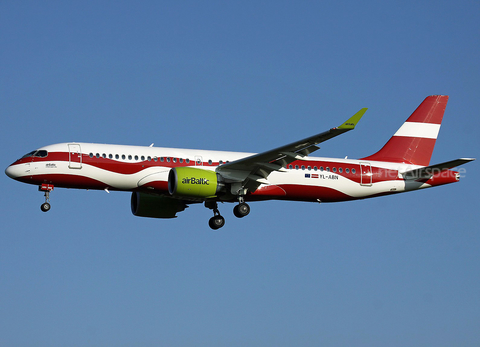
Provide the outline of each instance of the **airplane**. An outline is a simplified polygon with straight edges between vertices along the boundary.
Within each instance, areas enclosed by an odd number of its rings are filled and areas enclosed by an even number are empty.
[[[433,95],[427,97],[380,150],[372,155],[359,159],[313,157],[309,155],[319,149],[318,144],[354,129],[367,109],[363,108],[342,124],[329,130],[262,153],[253,153],[167,148],[101,144],[72,142],[49,145],[30,152],[14,162],[5,171],[8,176],[18,181],[39,186],[39,191],[44,192],[45,200],[40,209],[45,212],[50,210],[50,194],[55,187],[131,192],[131,209],[134,216],[159,218],[175,218],[191,204],[202,203],[215,214],[209,219],[209,226],[215,230],[224,226],[225,218],[219,213],[218,202],[236,203],[233,212],[236,217],[243,218],[250,213],[249,201],[281,200],[315,202],[335,202],[370,198],[442,185],[459,181],[460,173],[451,169],[476,159],[463,158],[430,165],[430,160],[441,124],[448,99],[447,95]]]

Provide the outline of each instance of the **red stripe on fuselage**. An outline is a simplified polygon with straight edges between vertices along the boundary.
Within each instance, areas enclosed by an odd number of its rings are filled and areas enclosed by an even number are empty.
[[[315,202],[319,201],[324,202],[345,201],[357,199],[332,188],[315,186],[303,185],[286,184],[284,185],[279,185],[286,193],[285,199],[289,200],[300,201]]]
[[[217,162],[210,164],[204,161],[201,165],[195,166],[195,162],[191,160],[188,164],[183,158],[183,163],[179,163],[180,158],[175,158],[177,162],[173,162],[174,158],[170,158],[169,162],[165,157],[163,162],[159,160],[129,162],[121,161],[102,157],[98,158],[95,155],[92,159],[88,154],[82,154],[82,164],[92,166],[97,168],[115,173],[128,175],[137,173],[147,168],[154,167],[168,167],[166,168],[194,166],[200,168],[216,167],[220,164]],[[338,175],[360,184],[361,182],[360,167],[358,163],[348,163],[324,161],[312,160],[304,160],[291,163],[288,167],[292,166],[291,170],[295,170],[296,165],[300,171],[304,167],[305,173],[332,174]],[[62,161],[69,163],[69,152],[49,152],[48,157],[30,157],[19,159],[12,165],[24,163],[37,162],[45,162]],[[397,179],[398,171],[376,167],[372,166],[372,183]],[[422,140],[427,142],[431,139],[414,139],[417,140]],[[434,146],[434,139],[431,146]],[[356,172],[352,173],[353,168]],[[322,167],[324,171],[320,171]],[[336,172],[332,171],[336,168]],[[316,171],[313,169],[317,167]],[[326,171],[328,167],[329,171]]]

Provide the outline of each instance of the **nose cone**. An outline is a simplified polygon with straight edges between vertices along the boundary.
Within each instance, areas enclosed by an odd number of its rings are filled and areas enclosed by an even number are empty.
[[[22,171],[19,166],[20,165],[15,165],[11,164],[13,165],[8,166],[5,171],[6,175],[13,179],[16,179],[21,176],[22,172]]]

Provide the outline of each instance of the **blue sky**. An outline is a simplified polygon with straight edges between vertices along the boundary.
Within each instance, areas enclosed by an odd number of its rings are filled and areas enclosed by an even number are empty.
[[[211,212],[201,206],[191,206],[175,220],[158,220],[133,217],[128,193],[56,189],[52,194],[52,210],[46,215],[39,207],[44,198],[37,188],[14,181],[3,175],[2,228],[0,235],[0,345],[17,346],[396,346],[474,346],[480,342],[480,261],[478,162],[465,165],[466,173],[460,183],[401,195],[347,203],[323,204],[284,202],[251,203],[251,215],[241,220],[234,218],[231,205],[219,206],[227,225],[215,233],[206,225]],[[432,160],[433,164],[461,157],[479,157],[480,25],[478,21],[480,5],[475,1],[259,2],[119,2],[107,1],[63,2],[3,1],[0,6],[0,58],[1,162],[4,168],[23,154],[46,144],[75,141],[125,144],[261,152],[337,126],[364,106],[370,108],[355,130],[321,145],[320,156],[360,158],[378,150],[428,94],[451,95]]]

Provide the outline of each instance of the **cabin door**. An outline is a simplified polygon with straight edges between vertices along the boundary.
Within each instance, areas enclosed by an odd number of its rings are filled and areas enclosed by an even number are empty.
[[[82,167],[82,158],[81,149],[79,144],[68,144],[69,154],[69,168],[72,169],[81,169]]]
[[[364,186],[372,186],[372,171],[370,163],[362,162],[360,163],[361,177],[361,185]]]

